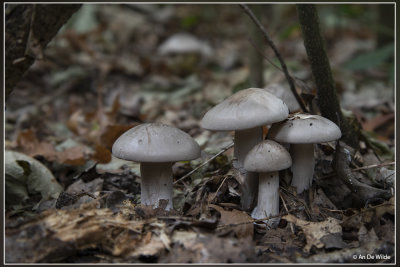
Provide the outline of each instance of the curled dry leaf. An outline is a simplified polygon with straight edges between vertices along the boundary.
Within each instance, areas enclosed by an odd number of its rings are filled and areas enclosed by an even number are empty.
[[[306,237],[307,243],[303,250],[308,253],[313,245],[317,247],[317,248],[321,248],[325,246],[323,239],[324,238],[326,239],[327,236],[333,235],[336,237],[342,234],[342,228],[340,224],[340,221],[332,217],[328,217],[325,221],[319,222],[311,222],[299,219],[291,214],[286,215],[282,218],[293,223],[302,229]]]
[[[22,153],[11,151],[5,151],[5,176],[6,198],[6,204],[16,204],[21,203],[25,200],[29,199],[29,195],[37,193],[40,193],[43,201],[47,200],[51,198],[56,199],[63,190],[62,186],[58,183],[52,173],[40,162]]]

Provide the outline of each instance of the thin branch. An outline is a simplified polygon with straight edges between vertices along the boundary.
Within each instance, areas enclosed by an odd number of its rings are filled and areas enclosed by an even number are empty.
[[[378,164],[374,164],[366,166],[364,166],[352,169],[350,170],[353,172],[375,168],[379,168],[381,167],[395,165],[395,162],[386,162],[384,163]],[[319,179],[324,179],[332,177],[333,177],[337,174],[331,174],[324,176]]]
[[[288,82],[291,90],[296,99],[300,106],[303,111],[308,113],[308,111],[297,92],[293,83],[293,79],[291,77],[288,72],[287,67],[277,48],[263,26],[251,10],[246,4],[239,4],[239,5],[248,15],[257,26],[262,32],[267,42],[274,52],[276,56],[279,60],[282,67],[282,69]]]
[[[283,193],[279,192],[279,195],[281,199],[285,209],[288,214],[290,214],[290,213],[285,202],[284,197],[283,199],[282,194]],[[290,227],[293,234],[294,234],[294,230],[293,223],[291,222],[289,222]]]
[[[352,168],[353,173],[355,171],[364,170],[368,169],[381,167],[386,166],[395,165],[395,162],[385,162],[387,163],[376,164],[360,167],[353,169]]]
[[[259,47],[258,48],[250,36],[248,39],[250,43],[263,58],[274,67],[279,70],[279,71],[284,72],[282,69],[273,62],[263,53]],[[289,76],[296,84],[298,86],[302,88],[306,88],[309,91],[311,91],[311,88],[307,85],[305,81],[293,75],[289,74]],[[296,92],[297,94],[297,91]]]
[[[185,175],[174,182],[173,184],[178,184],[176,183],[180,182],[188,177],[201,168],[210,162],[217,157],[225,152],[232,147],[233,147],[234,144],[232,143],[230,144],[222,150],[200,165]]]
[[[226,176],[221,183],[215,193],[214,197],[210,200],[209,199],[208,204],[214,200],[222,186],[226,180],[229,176]]]

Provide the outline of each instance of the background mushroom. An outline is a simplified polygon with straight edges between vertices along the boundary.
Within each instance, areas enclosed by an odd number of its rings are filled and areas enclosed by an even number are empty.
[[[244,174],[244,179],[241,184],[242,194],[241,203],[243,210],[249,210],[253,203],[257,190],[257,174],[251,173],[247,173],[243,168],[244,158],[251,148],[262,141],[263,133],[262,126],[268,124],[281,121],[287,118],[289,113],[288,108],[283,101],[265,90],[257,88],[249,88],[237,92],[209,110],[204,116],[201,122],[201,126],[206,129],[216,131],[235,131],[234,142],[235,143],[234,154],[236,162],[234,160],[234,167],[240,170]]]
[[[300,106],[292,92],[291,92],[289,88],[287,88],[284,86],[277,83],[272,83],[274,84],[270,84],[263,89],[271,93],[277,97],[283,100],[288,107],[290,113],[292,113],[300,110]]]
[[[281,142],[291,144],[290,149],[293,162],[291,169],[293,174],[292,182],[291,184],[297,188],[297,193],[299,194],[308,189],[312,183],[315,162],[314,159],[314,148],[313,144],[327,142],[339,139],[341,136],[341,132],[338,126],[333,122],[321,116],[317,115],[301,114],[298,113],[291,116],[283,122],[273,124],[269,132],[268,138]]]
[[[174,127],[158,123],[146,123],[132,128],[120,136],[113,145],[112,150],[113,155],[122,159],[140,162],[141,180],[141,203],[145,205],[150,205],[158,207],[159,200],[164,199],[169,201],[166,208],[168,210],[173,208],[172,199],[173,190],[172,189],[172,166],[173,162],[184,160],[191,160],[200,157],[200,147],[190,135]]]
[[[258,201],[256,206],[251,215],[254,219],[259,219],[279,214],[279,175],[278,171],[285,169],[291,166],[292,162],[289,152],[284,147],[272,140],[265,140],[254,147],[253,147],[247,155],[244,162],[244,168],[249,171],[259,173],[259,180]],[[265,221],[269,226],[275,226],[279,222],[279,218],[276,218]]]

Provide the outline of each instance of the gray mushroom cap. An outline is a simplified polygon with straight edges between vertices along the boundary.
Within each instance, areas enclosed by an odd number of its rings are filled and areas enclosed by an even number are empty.
[[[162,43],[158,49],[158,53],[162,55],[174,54],[174,53],[178,54],[193,53],[198,53],[205,57],[210,57],[213,53],[212,48],[205,42],[190,34],[184,33],[178,33],[171,36],[166,41]]]
[[[289,152],[282,146],[276,142],[271,140],[265,140],[260,143],[252,148],[247,155],[244,162],[244,167],[247,171],[256,172],[272,172],[282,170],[288,168],[292,165],[292,161]]]
[[[255,88],[249,88],[237,92],[209,110],[204,116],[200,124],[204,128],[210,130],[221,131],[242,130],[273,123],[286,119],[289,113],[288,108],[283,101],[272,94],[263,89]]]
[[[120,136],[113,145],[112,150],[112,154],[118,158],[139,162],[171,162],[194,159],[200,157],[200,147],[191,136],[179,129],[164,124],[156,123],[145,123],[132,128]]]
[[[272,125],[269,131],[269,138],[279,142],[294,144],[310,144],[327,142],[337,140],[341,137],[341,130],[336,124],[328,119],[318,115],[300,114],[294,114],[284,121]]]

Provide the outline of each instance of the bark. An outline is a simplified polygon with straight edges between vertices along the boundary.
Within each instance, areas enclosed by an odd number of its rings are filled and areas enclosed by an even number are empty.
[[[80,8],[81,4],[7,4],[5,7],[5,96],[6,100],[17,83],[26,71],[33,63],[35,59],[41,59],[43,56],[43,50],[56,34],[64,23],[70,18],[72,14]]]
[[[319,24],[319,19],[316,7],[314,4],[297,4],[297,10],[300,23],[304,40],[304,44],[311,66],[312,73],[316,84],[317,90],[318,105],[322,115],[340,126],[342,133],[342,139],[349,145],[353,147],[358,147],[358,132],[353,123],[351,123],[343,116],[337,95],[335,85],[330,66],[329,60],[326,53],[324,40],[321,34]]]

